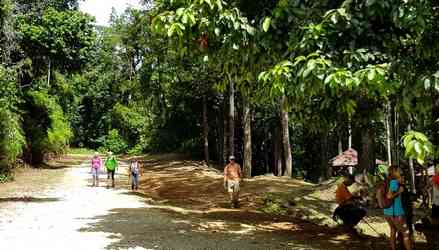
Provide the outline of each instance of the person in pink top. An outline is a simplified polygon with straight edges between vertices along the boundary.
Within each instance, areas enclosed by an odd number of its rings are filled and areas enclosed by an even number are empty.
[[[97,152],[96,151],[91,161],[91,169],[93,180],[93,187],[98,187],[99,185],[99,174],[102,164],[102,160]]]

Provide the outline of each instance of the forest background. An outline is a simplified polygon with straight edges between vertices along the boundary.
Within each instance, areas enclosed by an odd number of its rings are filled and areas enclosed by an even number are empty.
[[[242,164],[247,177],[268,173],[318,182],[330,176],[328,159],[353,146],[359,153],[359,172],[375,170],[375,159],[384,159],[388,164],[401,164],[413,180],[415,171],[436,162],[438,155],[435,145],[439,145],[439,4],[432,0],[279,0],[227,0],[169,0],[145,1],[142,9],[128,9],[122,14],[113,13],[108,27],[96,26],[91,16],[78,10],[78,0],[1,0],[0,5],[0,164],[1,179],[7,179],[18,159],[36,166],[52,156],[65,153],[70,146],[127,154],[177,152],[204,159],[209,164],[225,164],[228,155],[234,154]]]

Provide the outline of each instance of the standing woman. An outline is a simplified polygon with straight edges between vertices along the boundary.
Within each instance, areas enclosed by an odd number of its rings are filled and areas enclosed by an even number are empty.
[[[405,213],[402,204],[401,199],[401,195],[404,190],[401,184],[402,180],[400,169],[396,166],[390,166],[388,172],[389,170],[388,180],[387,178],[389,188],[387,194],[387,198],[392,200],[392,205],[388,208],[384,209],[384,214],[389,225],[390,229],[390,246],[392,250],[396,250],[396,239],[397,233],[401,233],[403,237],[405,249],[410,250],[412,249],[412,244],[408,227],[406,223],[405,217]]]
[[[95,152],[93,157],[91,161],[91,169],[93,180],[93,187],[98,187],[99,185],[99,173],[102,166],[102,160],[99,156],[98,152]]]
[[[111,151],[108,154],[108,156],[105,162],[105,166],[107,171],[107,188],[109,187],[108,183],[111,177],[112,185],[110,185],[114,188],[115,187],[115,183],[114,176],[118,166],[118,163],[116,158]]]
[[[131,189],[134,190],[138,190],[139,182],[140,171],[139,164],[137,159],[135,159],[130,162],[129,173],[129,177],[131,180]]]

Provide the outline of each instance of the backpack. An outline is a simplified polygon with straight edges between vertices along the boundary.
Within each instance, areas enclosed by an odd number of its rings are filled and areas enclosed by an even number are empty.
[[[387,196],[389,189],[390,180],[388,179],[386,179],[383,184],[380,185],[377,191],[376,198],[377,198],[378,206],[383,209],[388,208],[390,208],[393,204],[394,199],[389,199]]]

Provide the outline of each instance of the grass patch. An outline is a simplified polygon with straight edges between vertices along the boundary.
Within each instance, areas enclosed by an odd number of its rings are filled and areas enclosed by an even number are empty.
[[[296,205],[293,199],[286,194],[268,193],[263,198],[263,204],[258,210],[262,212],[271,214],[284,215],[288,214],[290,208]]]
[[[69,154],[73,154],[73,155],[77,154],[81,155],[88,154],[86,155],[94,154],[95,150],[84,148],[69,148],[67,152]]]
[[[4,183],[14,181],[14,177],[12,173],[3,173],[1,174],[0,175],[0,183]]]

